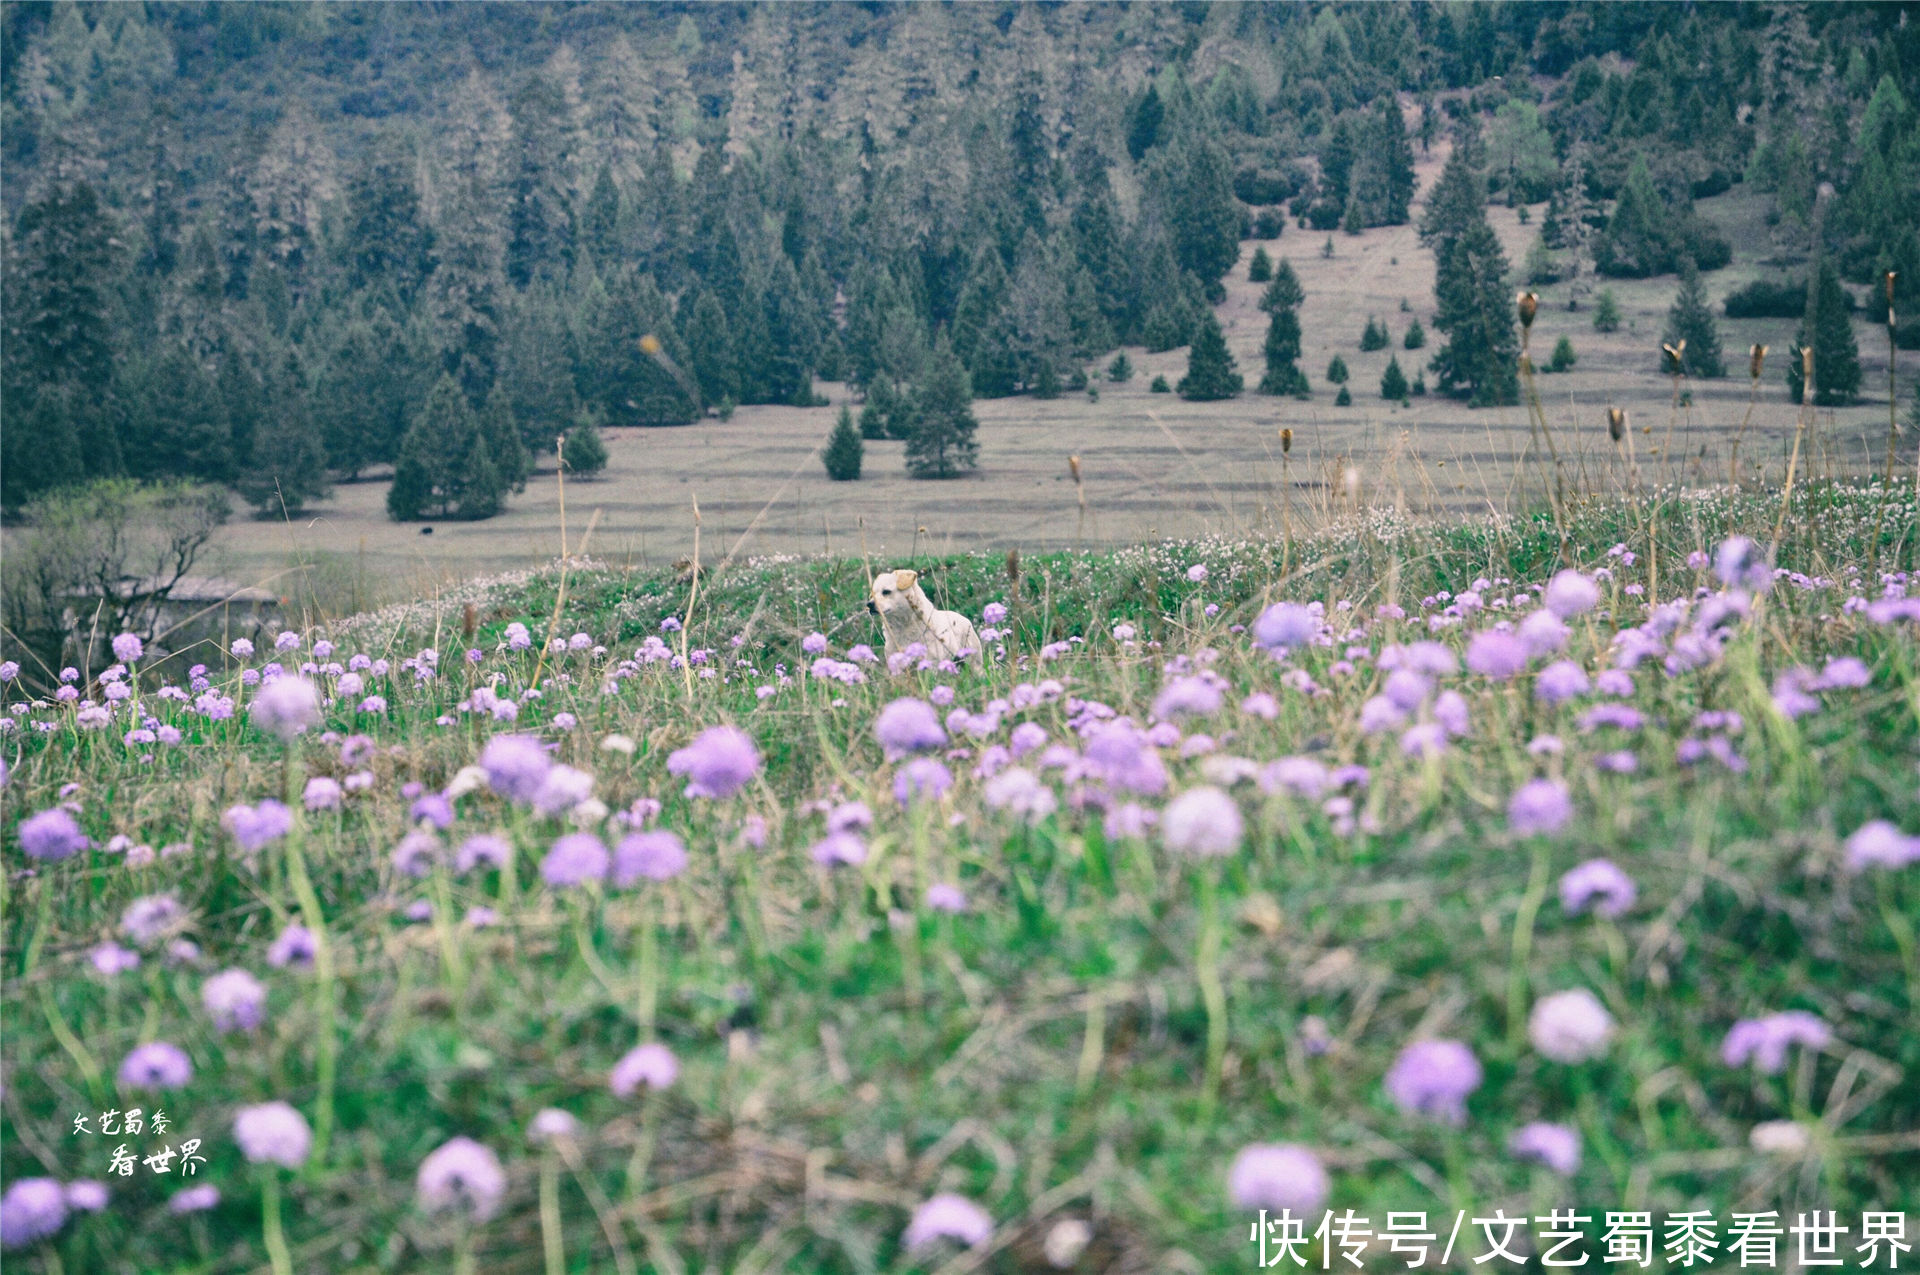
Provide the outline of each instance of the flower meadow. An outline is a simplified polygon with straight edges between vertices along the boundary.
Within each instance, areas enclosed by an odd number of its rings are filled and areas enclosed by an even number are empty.
[[[923,570],[938,603],[967,611],[989,649],[957,666],[882,648],[857,560],[742,564],[705,582],[691,611],[684,579],[573,566],[519,577],[459,612],[369,616],[161,663],[128,634],[105,669],[5,677],[2,1246],[22,1268],[71,1271],[1210,1270],[1240,1268],[1257,1211],[1580,1211],[1920,1208],[1920,581],[1909,574],[1915,505],[1876,489],[1809,488],[1773,543],[1773,501],[1679,491],[1577,510],[1564,538],[1544,519],[1418,526],[1376,514],[1310,540],[1154,544],[1105,555],[955,559]]]

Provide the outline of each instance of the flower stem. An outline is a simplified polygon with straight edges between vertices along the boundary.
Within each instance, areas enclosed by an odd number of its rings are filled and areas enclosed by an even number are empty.
[[[263,1221],[264,1241],[275,1275],[293,1275],[292,1259],[282,1227],[279,1192],[277,1174],[269,1168],[263,1191]]]
[[[1549,870],[1549,851],[1544,842],[1536,848],[1527,890],[1520,903],[1513,934],[1507,993],[1508,1043],[1517,1053],[1524,1040],[1527,1009],[1527,965],[1529,960],[1535,920],[1546,894]]]
[[[637,1010],[637,1019],[643,1039],[650,1038],[656,1016],[658,988],[658,940],[654,908],[651,900],[643,900],[639,930],[639,949],[637,961],[639,974],[639,990]]]
[[[558,1190],[558,1160],[549,1150],[542,1156],[539,1187],[539,1205],[546,1275],[563,1275],[566,1270]]]
[[[288,837],[286,860],[291,883],[315,945],[315,979],[313,991],[318,1029],[316,1048],[316,1078],[318,1093],[315,1109],[313,1154],[308,1162],[311,1172],[324,1165],[333,1123],[336,1058],[335,1005],[335,973],[331,948],[320,901],[307,874],[298,829]]]
[[[1203,1122],[1210,1117],[1217,1101],[1222,1080],[1223,1063],[1228,1037],[1227,1007],[1220,975],[1219,962],[1222,939],[1216,881],[1210,867],[1202,876],[1202,926],[1196,964],[1197,979],[1208,1019],[1206,1066],[1203,1095]]]

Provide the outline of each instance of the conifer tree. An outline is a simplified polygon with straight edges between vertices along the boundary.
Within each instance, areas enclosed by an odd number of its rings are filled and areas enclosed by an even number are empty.
[[[1609,289],[1603,289],[1598,295],[1593,320],[1595,330],[1604,333],[1610,333],[1617,330],[1621,322],[1621,316],[1613,292]]]
[[[781,253],[775,255],[763,296],[767,352],[765,362],[766,402],[811,407],[815,402],[812,390],[814,358],[819,338],[811,310],[802,291],[800,278],[790,258]]]
[[[533,457],[523,438],[507,393],[497,384],[479,416],[479,432],[494,470],[496,497],[503,498],[506,491],[521,492],[533,471]]]
[[[863,444],[860,432],[856,428],[849,408],[843,404],[822,456],[823,463],[829,478],[835,481],[852,481],[860,478],[863,456]]]
[[[486,402],[492,404],[497,396],[514,423],[531,465],[532,457],[553,452],[555,442],[575,416],[578,406],[574,365],[559,299],[547,289],[535,287],[519,295],[511,308],[503,336],[500,371]],[[499,444],[494,445],[496,458],[502,454]]]
[[[1335,354],[1330,361],[1326,373],[1326,379],[1330,384],[1343,385],[1348,381],[1350,373],[1348,366],[1342,356]]]
[[[561,458],[569,474],[583,478],[598,476],[608,464],[609,456],[592,414],[583,411],[578,422],[568,433],[562,449]]]
[[[1821,406],[1836,406],[1851,403],[1859,391],[1862,375],[1846,297],[1831,259],[1823,258],[1810,284],[1807,310],[1795,338],[1787,369],[1790,392],[1796,403],[1804,398],[1803,372],[1798,351],[1811,344],[1814,356],[1813,378],[1814,404]]]
[[[450,375],[442,375],[432,388],[403,439],[387,501],[389,517],[399,522],[432,517],[485,517],[498,510],[503,481],[484,446],[479,422],[463,391]]]
[[[1416,317],[1410,325],[1403,338],[1403,348],[1410,351],[1418,350],[1424,347],[1426,339],[1425,329]]]
[[[1304,298],[1303,290],[1289,261],[1283,258],[1275,269],[1272,279],[1259,304],[1270,316],[1264,347],[1265,371],[1258,387],[1261,394],[1306,397],[1309,392],[1306,376],[1296,365],[1301,352],[1302,333],[1297,311]]]
[[[349,286],[356,291],[374,289],[391,297],[396,309],[409,308],[434,266],[432,229],[426,222],[415,181],[398,154],[383,150],[375,153],[353,177],[347,191],[345,223],[341,237]]]
[[[891,419],[899,408],[898,393],[889,377],[879,377],[868,385],[865,400],[859,421],[859,433],[864,440],[883,440],[896,436],[890,426]]]
[[[1681,286],[1669,311],[1663,340],[1666,344],[1678,348],[1682,340],[1686,343],[1681,359],[1687,375],[1698,378],[1718,378],[1726,375],[1716,323],[1699,273],[1690,258],[1683,260],[1680,277]]]
[[[1238,258],[1242,210],[1232,188],[1232,170],[1225,148],[1209,137],[1196,133],[1186,138],[1186,153],[1170,202],[1174,253],[1179,265],[1211,288],[1222,278]]]
[[[1203,316],[1190,347],[1188,373],[1178,384],[1177,391],[1183,398],[1195,401],[1219,400],[1236,396],[1243,388],[1243,377],[1236,371],[1235,361],[1228,350],[1217,318],[1208,309]]]
[[[1155,84],[1150,82],[1145,93],[1132,112],[1128,127],[1127,146],[1130,156],[1137,164],[1159,139],[1159,131],[1166,111]]]
[[[1272,261],[1264,246],[1257,246],[1249,263],[1248,276],[1249,281],[1263,283],[1271,281],[1273,271]]]
[[[1380,388],[1381,398],[1398,402],[1408,396],[1409,386],[1396,356],[1392,356],[1382,377]]]
[[[738,401],[740,393],[732,336],[727,317],[714,294],[702,289],[692,307],[690,318],[685,334],[690,353],[691,371],[699,386],[704,404],[713,406],[728,398]]]
[[[1601,274],[1618,277],[1644,277],[1662,271],[1668,259],[1668,213],[1654,186],[1644,156],[1636,155],[1605,228],[1594,243],[1595,267]]]
[[[1010,284],[998,248],[990,241],[981,243],[958,297],[950,332],[954,348],[967,367],[976,393],[983,398],[1003,397],[1014,392],[1016,381],[1015,365],[1005,307]]]
[[[1518,353],[1516,321],[1507,286],[1507,261],[1485,216],[1478,180],[1469,174],[1456,178],[1444,216],[1437,216],[1430,205],[1429,218],[1436,255],[1436,328],[1449,337],[1430,362],[1441,392],[1469,394],[1476,406],[1517,402],[1518,386],[1515,363]],[[1439,184],[1449,185],[1446,173]]]
[[[330,489],[325,451],[311,415],[309,387],[296,355],[289,349],[268,390],[266,408],[252,435],[252,460],[239,468],[236,485],[243,497],[264,517],[298,514],[309,502],[324,497]]]
[[[116,387],[115,396],[125,410],[125,450],[129,473],[137,478],[174,477],[221,480],[232,472],[230,427],[223,402],[214,382],[183,344],[173,342],[152,358],[130,358],[123,367],[124,383]]]
[[[915,421],[912,436],[907,440],[906,461],[909,472],[914,478],[951,478],[977,467],[976,421],[971,411],[971,389],[967,372],[943,332],[935,346],[921,381],[914,389]]]
[[[1484,193],[1480,179],[1471,166],[1464,148],[1456,146],[1428,198],[1420,229],[1420,239],[1433,247],[1437,255],[1443,245],[1458,237],[1478,217],[1483,217]]]
[[[603,269],[617,262],[620,255],[620,225],[623,208],[621,194],[609,165],[602,164],[582,211],[579,232],[580,243],[587,249],[596,265]]]
[[[562,283],[571,271],[574,253],[575,225],[567,188],[576,142],[559,87],[538,73],[528,79],[511,101],[513,142],[507,188],[508,208],[506,275],[516,286],[525,287],[534,279]]]

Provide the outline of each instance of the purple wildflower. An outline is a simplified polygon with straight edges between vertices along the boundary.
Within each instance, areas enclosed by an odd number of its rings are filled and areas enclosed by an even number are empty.
[[[138,898],[124,910],[120,928],[136,943],[142,946],[151,946],[184,922],[186,913],[176,898],[171,892]]]
[[[887,704],[876,717],[873,729],[889,760],[896,760],[909,754],[939,747],[946,743],[946,737],[933,707],[924,701],[909,697],[902,697]]]
[[[1167,775],[1164,764],[1142,733],[1125,722],[1111,722],[1099,727],[1090,735],[1085,751],[1087,763],[1113,787],[1148,796],[1156,795],[1166,789]]]
[[[277,968],[292,966],[306,967],[312,964],[317,953],[317,945],[313,933],[302,925],[295,923],[288,925],[268,948],[267,962]]]
[[[606,847],[597,836],[585,831],[562,836],[555,841],[542,862],[541,875],[548,885],[557,889],[574,887],[603,880],[609,872],[610,857]]]
[[[591,774],[567,765],[556,764],[551,766],[543,778],[531,801],[533,808],[541,814],[552,816],[563,815],[591,799],[594,779]]]
[[[1549,583],[1541,599],[1547,610],[1564,620],[1592,609],[1600,600],[1600,589],[1592,579],[1575,570],[1567,569],[1557,573]]]
[[[109,1195],[105,1184],[93,1179],[77,1179],[66,1184],[64,1189],[67,1206],[74,1211],[96,1213],[103,1211],[109,1202]]]
[[[872,810],[863,802],[843,802],[828,813],[827,828],[829,832],[841,832],[869,828],[873,822]]]
[[[904,1247],[910,1252],[924,1248],[943,1238],[953,1240],[969,1248],[984,1244],[993,1234],[992,1218],[976,1204],[956,1194],[944,1193],[934,1196],[917,1207],[903,1236]]]
[[[854,832],[831,833],[813,846],[810,851],[810,857],[813,862],[824,867],[832,867],[837,865],[858,866],[866,861],[867,849],[861,838]]]
[[[1465,1099],[1481,1085],[1484,1071],[1470,1048],[1458,1039],[1431,1039],[1414,1042],[1405,1047],[1385,1077],[1385,1086],[1390,1099],[1407,1114],[1422,1114],[1455,1126],[1465,1122]]]
[[[1213,857],[1229,854],[1238,849],[1244,832],[1244,824],[1239,810],[1232,798],[1218,788],[1201,786],[1186,791],[1172,801],[1163,812],[1161,823],[1162,840],[1169,850],[1198,857]]]
[[[733,795],[748,783],[760,770],[761,757],[751,738],[744,732],[732,726],[719,726],[706,729],[688,746],[675,751],[669,756],[668,771],[675,775],[683,775],[689,780],[685,792],[686,797],[720,799]]]
[[[45,1177],[19,1179],[12,1183],[0,1198],[0,1248],[19,1249],[57,1233],[67,1221],[68,1205],[64,1190],[57,1180]]]
[[[478,765],[485,772],[488,784],[498,793],[517,803],[531,803],[537,795],[553,764],[540,742],[530,735],[503,734],[491,738],[479,756]]]
[[[983,799],[990,808],[1008,812],[1023,819],[1030,824],[1038,822],[1054,812],[1058,803],[1052,789],[1043,783],[1030,771],[1021,767],[1012,767],[1000,773],[987,782],[982,791]]]
[[[92,844],[70,812],[63,808],[55,807],[22,820],[17,831],[21,848],[26,857],[45,862],[58,861],[74,856]]]
[[[1724,585],[1754,592],[1764,592],[1771,584],[1772,570],[1758,546],[1747,537],[1735,536],[1723,542],[1717,549],[1714,560],[1714,572]]]
[[[262,1022],[266,995],[266,988],[248,972],[237,968],[226,970],[207,979],[202,987],[201,1000],[218,1032],[253,1031]]]
[[[1537,779],[1529,782],[1515,792],[1509,802],[1507,811],[1510,830],[1517,836],[1551,835],[1560,831],[1572,818],[1572,802],[1565,788],[1558,782],[1548,779]]]
[[[1290,1211],[1298,1217],[1320,1210],[1330,1191],[1329,1176],[1320,1161],[1309,1149],[1293,1144],[1257,1144],[1244,1147],[1234,1158],[1227,1177],[1229,1199],[1236,1209]]]
[[[907,806],[918,800],[938,800],[951,788],[953,781],[951,773],[943,763],[932,757],[920,757],[907,762],[896,774],[893,790],[899,805]]]
[[[110,978],[137,968],[140,962],[139,954],[110,942],[96,946],[90,953],[90,962],[96,971]]]
[[[117,1073],[119,1082],[131,1088],[150,1089],[171,1089],[183,1087],[192,1080],[193,1068],[186,1054],[176,1046],[164,1041],[155,1041],[138,1046],[127,1055]]]
[[[1314,800],[1320,797],[1330,785],[1330,776],[1325,765],[1311,758],[1295,756],[1277,759],[1263,767],[1257,775],[1257,782],[1262,791],[1271,794],[1284,793],[1307,800]]]
[[[312,1131],[303,1115],[283,1100],[242,1107],[236,1115],[233,1126],[234,1137],[248,1160],[254,1163],[270,1163],[297,1170],[306,1162],[311,1149]]]
[[[579,1121],[563,1109],[548,1107],[538,1112],[528,1124],[528,1140],[537,1143],[550,1143],[574,1138],[578,1133]]]
[[[303,791],[303,805],[309,812],[338,809],[342,803],[343,791],[339,783],[329,777],[317,776],[308,780]]]
[[[425,822],[442,831],[450,828],[455,819],[451,802],[447,796],[437,793],[428,793],[416,799],[409,808],[408,821],[415,824]]]
[[[1764,1074],[1776,1074],[1784,1068],[1788,1051],[1795,1043],[1814,1050],[1824,1049],[1832,1040],[1831,1031],[1819,1017],[1808,1012],[1793,1010],[1736,1022],[1723,1042],[1722,1059],[1729,1066],[1742,1066],[1750,1061]]]
[[[1519,625],[1518,636],[1530,658],[1543,658],[1564,648],[1571,634],[1568,626],[1557,616],[1550,611],[1542,609],[1527,616]]]
[[[667,831],[651,831],[631,834],[620,841],[615,851],[613,866],[613,884],[620,888],[628,888],[641,880],[664,881],[679,875],[688,865],[688,854],[679,836]]]
[[[222,823],[244,852],[252,855],[290,832],[293,825],[293,813],[281,802],[268,798],[253,806],[237,805],[228,809],[222,816]]]
[[[1636,886],[1630,877],[1610,860],[1593,858],[1564,873],[1559,883],[1559,891],[1563,909],[1570,915],[1577,915],[1589,908],[1598,916],[1614,920],[1630,909],[1637,898]]]
[[[1612,1017],[1591,991],[1582,987],[1548,995],[1536,1002],[1529,1020],[1529,1037],[1536,1051],[1554,1061],[1571,1064],[1602,1056],[1611,1040],[1616,1026]]]
[[[1845,840],[1846,866],[1849,872],[1860,872],[1872,867],[1891,868],[1903,867],[1920,859],[1920,837],[1907,837],[1893,824],[1884,820],[1874,820],[1860,827]]]
[[[250,718],[255,726],[287,743],[320,721],[321,699],[318,688],[306,678],[297,676],[280,676],[265,683],[254,696],[250,710]]]
[[[1266,608],[1255,621],[1251,629],[1255,645],[1277,654],[1312,641],[1320,632],[1320,619],[1308,606],[1283,601]]]
[[[1152,712],[1154,717],[1165,720],[1186,716],[1208,716],[1220,710],[1223,700],[1220,689],[1210,681],[1200,676],[1176,678],[1165,685],[1153,703]]]
[[[466,1137],[455,1137],[428,1155],[420,1165],[416,1180],[416,1198],[421,1208],[430,1213],[456,1208],[464,1209],[475,1223],[486,1221],[498,1210],[506,1189],[506,1175],[495,1153],[485,1146]]]
[[[417,829],[404,836],[391,852],[391,863],[396,872],[409,877],[419,878],[428,875],[441,854],[440,842],[435,834],[425,829]]]
[[[142,658],[144,651],[142,640],[139,636],[130,632],[124,632],[114,637],[111,644],[116,660],[128,664],[136,663]]]
[[[609,1075],[609,1087],[617,1097],[629,1098],[643,1085],[656,1091],[672,1086],[678,1076],[679,1066],[675,1057],[665,1045],[654,1041],[636,1047],[618,1061]]]
[[[1563,1177],[1570,1177],[1577,1171],[1581,1161],[1581,1146],[1578,1132],[1568,1125],[1544,1122],[1532,1122],[1515,1131],[1508,1139],[1507,1148],[1517,1158],[1542,1164]]]
[[[967,900],[963,891],[956,885],[948,883],[935,883],[927,888],[925,895],[926,906],[931,910],[950,913],[961,913],[967,911]]]
[[[1557,704],[1588,693],[1592,685],[1585,671],[1577,664],[1569,660],[1562,660],[1549,665],[1536,676],[1534,692],[1537,699],[1550,704]]]
[[[1863,661],[1854,656],[1842,656],[1830,659],[1816,682],[1817,689],[1864,689],[1872,683],[1871,671]]]
[[[210,1184],[203,1184],[178,1191],[168,1201],[168,1212],[178,1215],[207,1211],[217,1207],[221,1198],[218,1189]]]
[[[1476,634],[1469,642],[1465,658],[1468,671],[1497,680],[1506,680],[1525,669],[1529,656],[1527,647],[1516,635],[1496,630],[1487,630]]]
[[[458,848],[455,858],[455,871],[464,874],[484,865],[500,869],[505,868],[512,858],[514,853],[512,843],[498,834],[481,833],[468,838]]]

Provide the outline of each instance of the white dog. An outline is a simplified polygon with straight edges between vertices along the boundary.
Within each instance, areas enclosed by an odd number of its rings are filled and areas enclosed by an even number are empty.
[[[924,644],[927,658],[934,660],[960,659],[964,653],[977,660],[984,647],[974,625],[958,612],[937,610],[918,583],[916,571],[898,570],[874,576],[867,607],[882,619],[885,636],[885,650],[889,656],[916,643]]]

